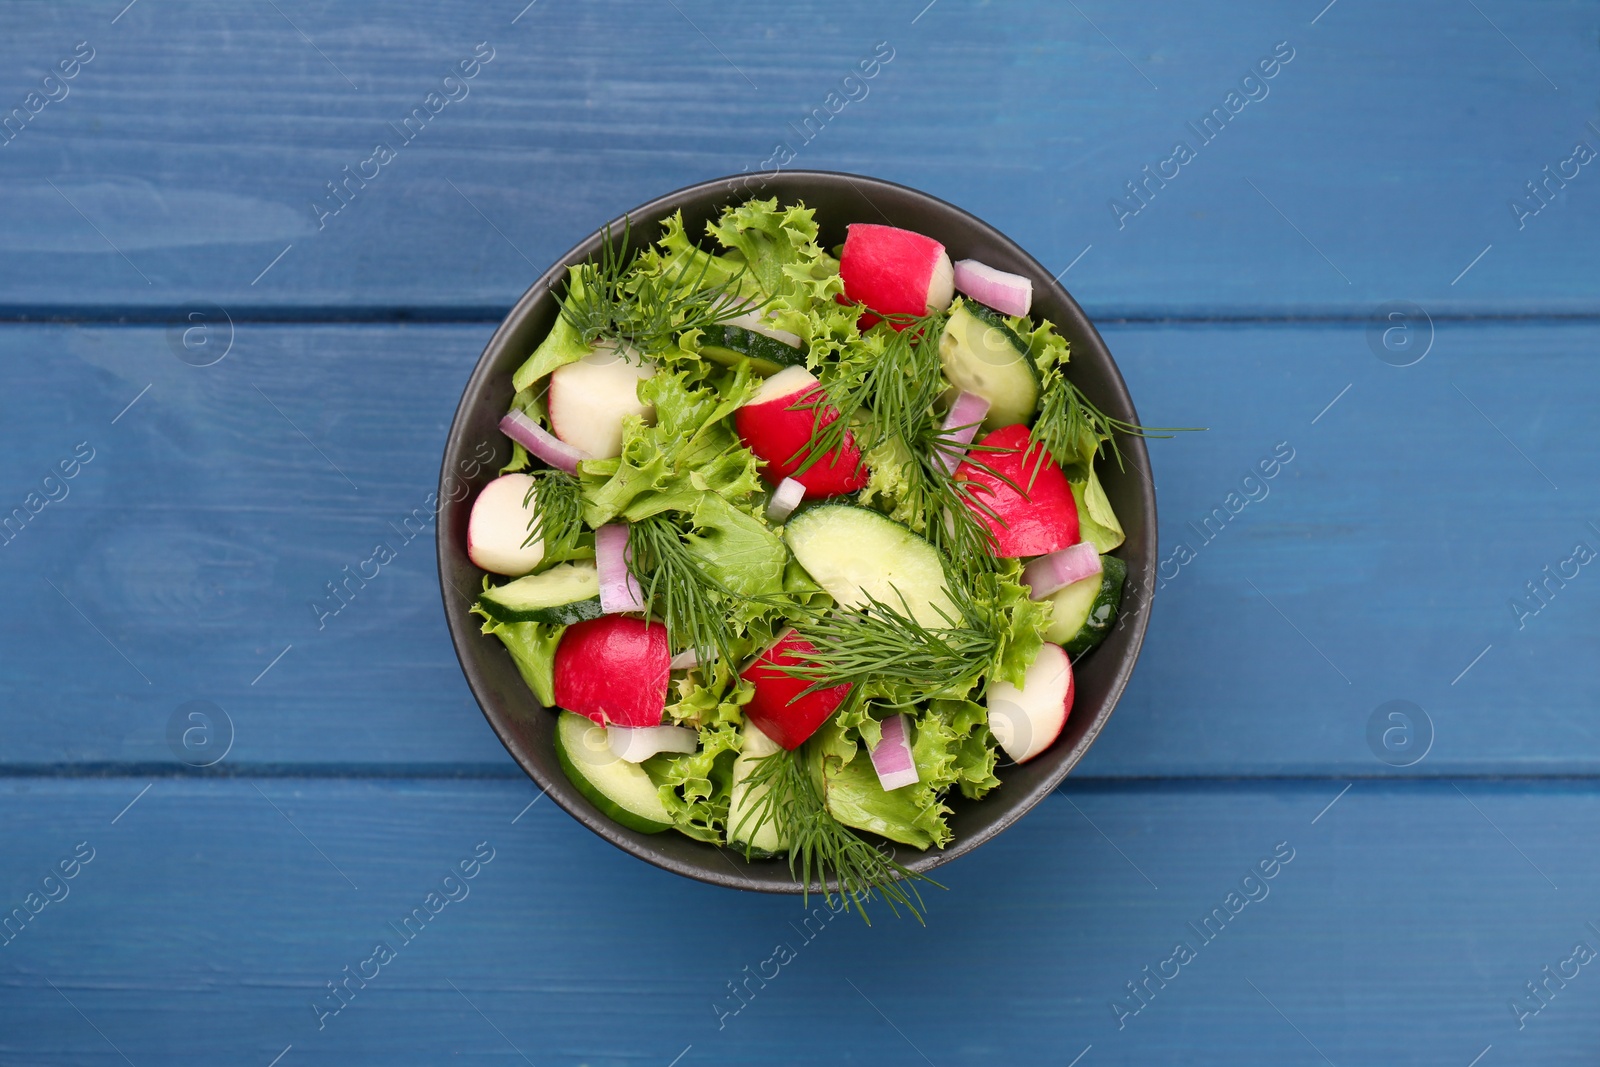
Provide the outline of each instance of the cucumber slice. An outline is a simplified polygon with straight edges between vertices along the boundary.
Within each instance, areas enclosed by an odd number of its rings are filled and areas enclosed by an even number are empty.
[[[964,298],[952,308],[939,348],[945,374],[956,389],[971,392],[990,401],[991,406],[982,427],[986,430],[1031,421],[1042,393],[1039,374],[1028,354],[1028,344],[1007,325],[997,311]]]
[[[1077,654],[1095,647],[1110,633],[1116,618],[1126,574],[1126,564],[1114,556],[1102,556],[1102,572],[1068,585],[1046,599],[1054,605],[1051,624],[1044,636],[1046,640],[1062,645],[1068,653]]]
[[[559,564],[539,574],[531,575],[485,591],[478,602],[484,613],[501,622],[539,622],[564,625],[599,617],[602,613],[599,597],[599,584],[596,564],[584,561]]]
[[[821,504],[795,513],[784,527],[784,536],[796,558],[813,579],[839,603],[848,607],[866,606],[868,594],[930,628],[946,628],[960,617],[948,591],[944,566],[935,548],[911,530],[877,511],[849,504]]]
[[[727,829],[729,848],[764,858],[787,853],[790,842],[781,836],[774,821],[769,818],[758,821],[756,814],[769,787],[761,786],[751,789],[746,784],[759,759],[781,751],[780,746],[747,720],[741,731],[742,742],[740,754],[734,764]]]
[[[806,352],[779,340],[736,325],[724,323],[704,328],[700,345],[700,354],[713,361],[731,367],[748,358],[753,372],[765,377],[773,375],[789,366],[805,366]]]
[[[559,716],[555,737],[555,751],[563,770],[577,788],[603,815],[624,826],[645,833],[657,833],[672,828],[671,817],[660,798],[655,785],[641,767],[618,758],[611,750],[606,730],[582,715],[564,711]]]

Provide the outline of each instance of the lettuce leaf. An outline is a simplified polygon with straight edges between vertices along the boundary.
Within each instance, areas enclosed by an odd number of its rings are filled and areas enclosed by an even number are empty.
[[[556,648],[566,627],[561,625],[532,622],[505,623],[490,618],[475,605],[471,610],[485,619],[480,632],[495,635],[503,642],[523,679],[540,703],[546,707],[554,707],[553,678],[553,664]]]
[[[992,677],[1022,686],[1027,668],[1037,656],[1044,643],[1044,635],[1050,624],[1052,605],[1049,601],[1031,600],[1029,587],[1022,582],[1022,560],[1005,560],[994,584],[994,595],[986,607],[998,630],[999,642],[994,661],[988,673]]]
[[[579,332],[570,325],[564,316],[558,314],[555,324],[542,342],[513,375],[512,385],[520,393],[559,367],[584,359],[591,351],[590,346],[584,342]],[[583,291],[578,268],[571,267],[568,276],[568,294]]]
[[[659,755],[646,760],[641,766],[657,786],[659,796],[673,819],[676,828],[691,838],[712,843],[724,842],[732,781],[732,771],[740,740],[738,725],[725,720],[700,726],[700,749],[694,753],[675,755]]]
[[[1030,356],[1041,375],[1045,375],[1055,367],[1066,365],[1070,357],[1070,346],[1068,341],[1059,335],[1050,320],[1042,320],[1036,328],[1027,316],[1008,316],[1005,322],[1028,344]]]
[[[1086,479],[1081,481],[1071,481],[1070,485],[1078,511],[1081,537],[1095,546],[1100,555],[1108,553],[1125,541],[1125,534],[1091,464]]]

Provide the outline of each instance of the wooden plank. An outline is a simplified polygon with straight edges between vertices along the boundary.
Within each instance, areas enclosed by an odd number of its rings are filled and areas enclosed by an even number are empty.
[[[1467,1064],[1492,1045],[1482,1063],[1590,1064],[1599,1035],[1596,977],[1582,966],[1519,1028],[1509,1004],[1569,957],[1576,942],[1600,949],[1592,903],[1600,882],[1594,851],[1571,846],[1600,832],[1600,803],[1590,785],[1376,783],[1214,784],[1078,790],[1051,798],[1009,833],[939,873],[948,891],[931,890],[927,928],[882,914],[869,930],[849,915],[806,926],[799,899],[739,894],[672,877],[622,854],[579,827],[523,783],[160,780],[112,825],[144,780],[11,782],[0,794],[5,904],[15,906],[81,841],[95,857],[0,953],[0,1057],[33,1064],[123,1063],[206,1062],[293,1063],[436,1062],[452,1056],[544,1063],[717,1064],[831,1062],[916,1064],[1063,1063],[1090,1063],[1313,1064]],[[390,927],[423,903],[482,841],[494,854],[407,943]],[[396,952],[320,1029],[313,1002],[382,941]],[[1119,1025],[1111,1004],[1184,941],[1195,956]],[[1278,852],[1272,879],[1243,880]],[[1238,913],[1194,932],[1214,908]],[[743,1007],[728,988],[764,971],[750,982]]]
[[[1545,594],[1548,604],[1519,620],[1509,604],[1583,542],[1598,550],[1600,454],[1589,431],[1600,390],[1589,364],[1598,337],[1593,324],[1445,325],[1420,364],[1398,369],[1373,357],[1361,326],[1117,327],[1105,331],[1148,424],[1210,426],[1207,432],[1152,443],[1167,564],[1143,658],[1123,705],[1079,771],[1096,776],[1307,774],[1594,774],[1600,767],[1600,738],[1585,724],[1592,697],[1588,665],[1600,613],[1591,567]],[[179,363],[160,329],[15,326],[0,329],[0,444],[7,459],[0,514],[22,505],[52,467],[88,441],[96,456],[0,552],[11,608],[0,622],[0,669],[16,708],[0,766],[172,761],[165,727],[180,705],[199,698],[220,704],[237,728],[228,766],[313,763],[515,773],[466,690],[441,622],[431,532],[405,542],[404,519],[426,504],[455,397],[489,331],[483,326],[241,326],[229,356],[207,369]],[[1438,735],[1427,757],[1406,770],[1381,763],[1367,742],[1368,721],[1382,703],[1415,701]],[[383,540],[399,555],[333,616],[312,609]],[[1243,482],[1283,442],[1294,456],[1272,479]],[[1182,541],[1195,557],[1181,566],[1173,556]]]
[[[733,16],[719,3],[481,5],[404,0],[373,11],[300,3],[219,9],[196,3],[83,6],[10,4],[0,39],[0,115],[18,107],[80,40],[96,57],[9,137],[0,166],[0,285],[10,315],[175,309],[204,299],[243,308],[442,308],[480,315],[508,305],[551,260],[602,220],[673,187],[794,156],[788,165],[872,173],[929,189],[1010,231],[1067,281],[1093,313],[1107,315],[1366,315],[1382,300],[1415,298],[1436,312],[1596,312],[1598,261],[1593,167],[1569,163],[1536,216],[1519,219],[1509,204],[1583,142],[1600,149],[1599,114],[1580,88],[1593,73],[1591,10],[1574,0],[1529,8],[1432,0],[1397,10],[1350,4],[1292,14],[1267,5],[1016,5],[1001,19],[984,7],[917,1],[877,7],[813,0]],[[394,130],[484,40],[495,56],[409,143]],[[331,218],[310,206],[383,142],[396,152]],[[1110,202],[1171,156],[1181,138],[1195,155],[1146,187],[1147,206],[1122,220]],[[880,41],[894,54],[846,105],[828,97]],[[1245,103],[1228,96],[1279,41],[1293,57]],[[1207,143],[1187,125],[1232,105],[1242,109]],[[840,111],[806,141],[802,122],[825,104]]]

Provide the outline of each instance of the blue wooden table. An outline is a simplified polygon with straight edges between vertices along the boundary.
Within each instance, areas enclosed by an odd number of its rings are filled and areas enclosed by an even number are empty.
[[[1600,698],[1600,437],[1600,62],[1595,4],[1496,0],[1186,4],[904,2],[735,5],[714,0],[198,4],[99,0],[0,9],[0,537],[0,895],[0,1064],[800,1064],[1594,1064],[1600,1045]],[[942,871],[926,926],[804,913],[797,899],[734,894],[661,873],[601,842],[539,795],[492,737],[463,681],[441,619],[428,506],[455,397],[495,323],[540,269],[601,220],[681,183],[779,165],[867,172],[930,190],[1007,230],[1062,279],[1100,324],[1148,423],[1211,428],[1154,445],[1164,580],[1135,682],[1069,783],[1003,837]],[[398,553],[334,616],[313,606],[381,540]],[[1291,456],[1269,482],[1246,476],[1273,454]]]

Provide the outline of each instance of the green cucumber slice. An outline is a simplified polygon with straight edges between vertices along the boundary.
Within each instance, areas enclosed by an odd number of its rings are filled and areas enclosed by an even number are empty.
[[[563,770],[576,787],[603,815],[624,826],[645,833],[657,833],[672,828],[671,817],[660,798],[655,785],[640,766],[622,760],[611,752],[605,729],[583,716],[564,711],[559,716],[555,736],[555,751]]]
[[[741,731],[741,751],[734,764],[727,828],[728,847],[755,857],[770,857],[787,853],[790,842],[780,835],[776,822],[769,817],[758,821],[757,813],[770,786],[747,787],[747,782],[759,759],[781,751],[780,746],[747,720]]]
[[[1031,421],[1040,400],[1041,386],[1038,372],[1029,356],[1028,344],[1013,331],[997,311],[964,298],[953,306],[938,348],[946,377],[956,389],[970,392],[989,400],[991,406],[982,428],[986,430]]]
[[[581,561],[558,564],[541,573],[521,578],[507,584],[485,590],[478,602],[484,613],[501,622],[539,622],[564,625],[599,617],[601,613],[597,568],[593,562]]]
[[[1109,634],[1115,622],[1126,574],[1126,564],[1115,556],[1102,556],[1102,572],[1068,585],[1046,599],[1054,605],[1051,624],[1044,636],[1046,640],[1062,645],[1070,654],[1079,654],[1096,646]]]
[[[731,367],[748,358],[753,372],[765,377],[770,376],[789,366],[805,366],[807,357],[804,350],[795,348],[781,341],[736,325],[718,324],[704,329],[700,343],[700,354],[713,361]]]
[[[839,603],[847,607],[866,606],[868,594],[930,628],[946,628],[960,619],[947,587],[945,569],[938,553],[928,542],[903,525],[874,510],[849,504],[820,504],[790,516],[783,533],[796,559],[817,583]]]

